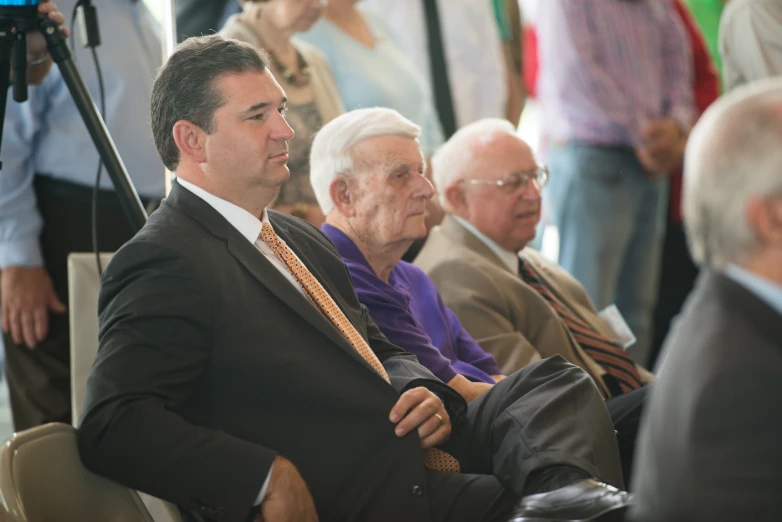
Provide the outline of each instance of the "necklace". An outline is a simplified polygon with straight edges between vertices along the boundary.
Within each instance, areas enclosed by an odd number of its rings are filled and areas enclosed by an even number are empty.
[[[297,61],[300,72],[298,75],[295,71],[290,70],[281,63],[277,58],[274,53],[267,49],[267,52],[275,69],[281,74],[285,82],[294,87],[303,87],[309,85],[311,73],[309,65],[297,48],[296,51]]]

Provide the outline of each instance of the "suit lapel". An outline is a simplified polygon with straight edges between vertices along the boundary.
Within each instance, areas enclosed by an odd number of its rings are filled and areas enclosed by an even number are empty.
[[[166,201],[173,206],[204,226],[210,233],[224,240],[228,251],[253,277],[296,313],[324,334],[353,358],[367,364],[347,340],[302,293],[293,288],[290,281],[284,276],[233,226],[218,212],[203,200],[175,182]],[[333,297],[333,289],[328,288]],[[314,265],[308,262],[308,268]],[[299,255],[299,251],[293,250]]]

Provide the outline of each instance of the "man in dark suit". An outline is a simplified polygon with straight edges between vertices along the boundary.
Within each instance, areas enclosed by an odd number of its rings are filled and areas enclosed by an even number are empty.
[[[628,504],[627,495],[588,477],[621,484],[617,447],[607,410],[587,373],[557,357],[543,361],[505,379],[467,407],[463,399],[400,348],[389,343],[359,303],[347,271],[335,248],[318,230],[296,218],[265,210],[287,178],[287,142],[294,136],[284,117],[286,98],[257,49],[239,42],[211,36],[188,40],[173,54],[156,80],[152,96],[152,128],[162,160],[179,177],[171,193],[140,233],[116,253],[104,276],[99,297],[100,347],[87,387],[84,416],[79,431],[79,450],[86,466],[124,484],[178,504],[190,517],[233,522],[256,518],[265,521],[457,521],[506,520],[518,498],[527,495],[515,513],[516,520],[581,520],[622,511]],[[460,466],[463,473],[446,472]]]
[[[738,89],[716,103],[697,124],[686,147],[683,216],[692,256],[704,270],[663,348],[661,366],[642,426],[634,480],[639,503],[634,518],[643,522],[715,522],[743,520],[762,522],[779,520],[782,512],[782,385],[782,148],[782,82],[778,79]]]

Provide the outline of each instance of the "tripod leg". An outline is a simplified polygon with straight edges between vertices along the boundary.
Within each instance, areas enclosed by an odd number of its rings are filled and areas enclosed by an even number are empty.
[[[26,76],[27,76],[27,49],[25,33],[20,31],[16,35],[12,51],[12,63],[15,81],[13,87],[14,100],[17,102],[23,102],[27,100],[28,96]]]
[[[0,88],[4,89],[0,95],[0,144],[3,132],[7,102],[8,87],[10,80],[10,74],[11,62],[10,58],[11,52],[11,43],[5,38],[0,38]],[[0,161],[0,169],[2,168],[2,164]]]
[[[44,18],[41,23],[41,31],[46,39],[50,54],[57,65],[100,156],[112,181],[124,212],[127,216],[134,231],[140,230],[146,222],[147,214],[115,146],[88,90],[74,62],[66,41],[51,21]]]

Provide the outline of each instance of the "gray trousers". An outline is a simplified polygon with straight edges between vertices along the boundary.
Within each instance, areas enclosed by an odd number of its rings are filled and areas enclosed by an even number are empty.
[[[441,447],[459,459],[464,473],[460,475],[432,472],[430,486],[436,491],[438,481],[460,481],[464,483],[462,493],[449,505],[437,505],[436,495],[433,499],[434,519],[452,522],[475,522],[507,519],[515,503],[526,494],[527,480],[533,472],[553,466],[563,465],[575,467],[614,486],[623,488],[622,473],[619,452],[610,416],[603,400],[589,375],[559,355],[529,365],[496,384],[492,389],[469,404],[465,420],[454,427],[451,439]]]

